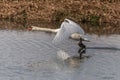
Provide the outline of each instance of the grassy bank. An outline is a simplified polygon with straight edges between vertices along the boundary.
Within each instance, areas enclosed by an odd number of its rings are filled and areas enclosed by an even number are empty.
[[[25,22],[29,20],[39,20],[47,22],[52,22],[57,23],[61,22],[64,18],[69,18],[77,22],[86,22],[90,21],[95,23],[97,22],[101,23],[102,22],[119,23],[120,21],[120,4],[119,0],[1,0],[0,3],[0,19],[4,19],[11,20],[19,22]]]

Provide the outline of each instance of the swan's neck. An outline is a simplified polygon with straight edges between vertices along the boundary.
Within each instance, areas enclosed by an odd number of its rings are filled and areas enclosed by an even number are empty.
[[[35,27],[37,26],[32,26],[32,30],[37,30],[41,31],[50,32],[56,33],[60,30],[58,29],[53,29],[45,28]]]

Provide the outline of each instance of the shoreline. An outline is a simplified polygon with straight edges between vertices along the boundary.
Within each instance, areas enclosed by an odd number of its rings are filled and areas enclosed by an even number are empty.
[[[30,26],[35,26],[40,28],[55,29],[59,28],[61,24],[57,24],[57,25],[50,22],[45,22],[37,21],[33,20],[35,21],[28,21],[26,24],[12,21],[3,21],[5,20],[2,21],[1,19],[0,24],[1,25],[0,28],[2,30],[27,30],[27,29],[32,27]],[[108,36],[106,35],[116,34],[120,34],[120,23],[117,24],[109,23],[96,24],[86,23],[82,24],[84,23],[78,23],[85,31],[86,32],[90,34],[96,34],[100,36],[101,35],[105,35]]]

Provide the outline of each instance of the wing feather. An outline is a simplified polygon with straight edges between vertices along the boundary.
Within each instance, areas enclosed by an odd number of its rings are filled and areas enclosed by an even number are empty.
[[[65,39],[66,35],[66,30],[64,26],[66,26],[66,23],[64,21],[61,25],[59,30],[55,36],[53,40],[54,44],[55,43],[59,42]]]
[[[57,33],[54,39],[53,40],[54,43],[57,43],[62,41],[68,39],[71,34],[76,33],[84,34],[85,33],[83,29],[76,23],[70,20],[67,21],[69,22],[64,22],[66,21],[62,22],[62,23],[60,27],[60,29]]]
[[[85,32],[80,26],[80,25],[68,19],[64,19],[69,22],[69,24],[73,25],[72,26],[71,29],[73,26],[73,29],[77,29],[78,31],[78,33],[83,34],[85,34]]]

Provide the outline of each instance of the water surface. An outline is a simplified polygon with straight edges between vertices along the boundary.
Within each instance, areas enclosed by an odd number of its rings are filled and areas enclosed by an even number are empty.
[[[78,55],[77,51],[79,47],[77,45],[78,41],[75,41],[70,39],[58,45],[56,45],[52,44],[52,40],[56,34],[52,34],[43,32],[36,31],[14,30],[0,30],[0,80],[50,80],[119,80],[120,78],[120,35],[118,34],[104,35],[99,36],[95,34],[91,34],[92,39],[91,42],[84,42],[84,43],[87,47],[87,51],[82,60],[77,59],[73,59],[73,58],[65,61],[61,60],[56,53],[60,50],[64,51],[70,55],[71,57],[74,56],[78,56]],[[101,49],[91,49],[96,47]]]

